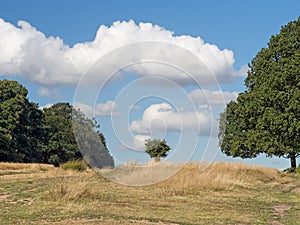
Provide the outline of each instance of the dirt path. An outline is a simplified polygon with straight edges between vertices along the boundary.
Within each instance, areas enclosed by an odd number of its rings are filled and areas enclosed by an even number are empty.
[[[274,220],[271,221],[271,225],[285,225],[281,222],[277,221],[278,219],[282,219],[286,218],[286,211],[290,210],[292,207],[290,205],[283,203],[281,204],[275,205],[273,208]],[[295,193],[299,195],[300,195],[300,187],[296,187],[289,193]]]
[[[282,203],[284,204],[279,204],[274,206],[273,208],[274,218],[279,219],[284,219],[286,216],[286,211],[290,210],[291,208],[291,206],[287,204],[286,204]],[[274,220],[270,223],[273,225],[284,225],[284,224],[276,220]]]

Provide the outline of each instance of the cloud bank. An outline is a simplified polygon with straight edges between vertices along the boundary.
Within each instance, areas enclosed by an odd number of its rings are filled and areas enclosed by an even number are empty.
[[[74,102],[74,107],[77,109],[81,110],[85,115],[90,117],[101,116],[117,116],[118,114],[117,104],[113,101],[110,100],[104,103],[98,103],[93,107],[90,105],[84,103],[78,102]]]
[[[133,141],[132,146],[129,146],[133,149],[138,150],[145,150],[145,141],[148,139],[150,139],[150,136],[146,135],[137,135],[133,137]]]
[[[209,135],[213,126],[215,122],[210,114],[203,111],[189,111],[181,109],[177,112],[169,103],[163,103],[159,104],[155,104],[151,105],[144,111],[141,119],[132,121],[130,125],[130,128],[132,132],[145,135],[149,135],[158,131],[176,131],[180,132],[191,131],[195,131],[203,135]]]
[[[24,21],[19,21],[17,27],[0,18],[0,75],[24,76],[28,80],[41,84],[45,86],[59,84],[76,85],[84,72],[100,58],[112,50],[131,43],[147,41],[156,41],[168,43],[181,47],[189,51],[199,58],[216,77],[221,82],[225,82],[233,79],[237,76],[244,75],[246,67],[237,72],[233,67],[234,61],[234,56],[232,51],[226,49],[222,50],[215,45],[206,43],[199,37],[192,37],[187,35],[175,36],[173,32],[156,25],[149,23],[141,23],[137,24],[131,20],[127,22],[116,22],[109,27],[102,24],[96,33],[94,40],[90,42],[78,43],[71,47],[64,43],[62,39],[58,37],[48,37],[43,33]],[[127,69],[131,72],[135,72],[138,76],[144,76],[156,74],[161,74],[166,77],[184,83],[186,78],[180,74],[174,73],[174,69],[156,64],[156,66],[140,64]],[[144,53],[151,53],[154,60],[158,55],[162,58],[173,54],[171,49],[150,49],[146,47],[134,50],[138,53],[132,59],[133,62],[143,61]],[[176,61],[186,63],[186,67],[193,67],[183,55],[177,55]],[[197,75],[201,79],[203,75],[203,81],[206,80],[204,72],[198,71]],[[115,56],[112,63],[117,65],[121,59]]]
[[[232,100],[236,100],[237,96],[238,96],[238,92],[228,92],[217,90],[219,91],[214,91],[203,89],[196,89],[189,93],[190,98],[196,103],[200,105],[224,105],[228,103]]]

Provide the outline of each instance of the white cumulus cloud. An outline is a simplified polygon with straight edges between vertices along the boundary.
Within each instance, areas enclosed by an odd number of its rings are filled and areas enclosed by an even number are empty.
[[[96,108],[95,109],[96,115],[103,116],[114,116],[118,115],[117,106],[117,104],[113,101],[106,101],[108,102],[96,104]]]
[[[189,93],[189,97],[190,96],[192,100],[201,105],[224,105],[231,101],[236,99],[238,95],[238,92],[225,92],[220,90],[216,91],[214,91],[203,89],[196,89]]]
[[[145,141],[151,137],[147,135],[135,135],[133,141],[132,148],[138,150],[145,150]]]
[[[76,109],[80,109],[85,115],[90,117],[97,116],[116,116],[118,115],[117,104],[113,101],[110,100],[104,103],[98,103],[94,106],[89,105],[84,103],[79,102],[75,102],[74,105],[74,106]]]
[[[58,99],[62,97],[61,96],[59,89],[55,87],[41,86],[40,86],[38,90],[38,94],[41,96],[50,97]]]
[[[41,110],[45,108],[49,108],[53,106],[53,104],[51,103],[49,103],[45,105],[38,108]]]
[[[181,82],[182,84],[189,83],[190,78],[176,67],[178,64],[185,68],[189,68],[197,77],[198,81],[209,82],[213,82],[213,79],[209,79],[208,71],[215,75],[219,82],[224,82],[231,80],[245,72],[244,70],[237,71],[233,68],[234,60],[234,56],[232,51],[226,49],[222,50],[215,45],[206,43],[199,37],[192,37],[187,35],[175,36],[173,32],[159,26],[148,23],[141,23],[137,24],[131,20],[127,22],[115,22],[110,27],[103,25],[100,26],[93,41],[81,43],[78,43],[71,47],[65,44],[61,38],[52,36],[48,37],[43,33],[24,21],[19,21],[17,26],[0,19],[0,75],[8,75],[25,76],[27,80],[46,85],[63,84],[76,85],[84,72],[97,60],[102,56],[114,49],[132,43],[148,41],[155,41],[172,44],[172,45],[157,45],[157,49],[148,44],[135,46],[131,50],[125,49],[127,52],[120,51],[106,61],[108,66],[116,67],[124,62],[124,56],[128,56],[127,61],[134,62],[141,62],[147,58],[157,62],[139,63],[127,68],[128,71],[135,72],[138,76],[143,76],[159,74],[168,78]],[[179,46],[194,55],[203,63],[202,67],[197,66],[177,49],[171,46]],[[168,60],[171,56],[173,58],[172,65],[165,66],[163,62]],[[110,74],[101,74],[101,76],[107,76]]]
[[[163,103],[161,104],[154,104],[148,107],[144,112],[140,120],[135,120],[131,122],[130,127],[131,131],[136,133],[148,135],[156,131],[175,131],[184,132],[190,130],[198,132],[204,135],[210,135],[211,129],[214,125],[215,122],[210,114],[202,111],[189,111],[181,109],[177,112],[169,103]]]

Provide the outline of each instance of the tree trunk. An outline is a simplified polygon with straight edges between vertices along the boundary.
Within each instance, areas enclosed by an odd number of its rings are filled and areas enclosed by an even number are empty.
[[[294,153],[290,153],[289,155],[291,164],[291,168],[294,172],[296,169],[296,155]]]

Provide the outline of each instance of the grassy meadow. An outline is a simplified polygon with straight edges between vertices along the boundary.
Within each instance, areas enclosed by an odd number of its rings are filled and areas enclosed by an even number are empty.
[[[0,163],[0,224],[105,224],[109,225],[118,224],[238,224],[271,224],[275,225],[286,224],[300,224],[300,175],[286,173],[270,168],[251,166],[238,163],[214,163],[205,168],[200,163],[192,163],[185,165],[182,169],[169,179],[156,184],[144,186],[131,186],[119,184],[104,178],[91,169],[80,166],[81,169],[67,165],[57,168],[48,165],[38,164],[26,164]],[[128,173],[126,166],[103,170],[104,174],[112,180],[116,179],[122,183],[129,183],[137,179],[145,179],[149,176],[157,177],[175,165],[162,163],[149,170],[137,169]]]

